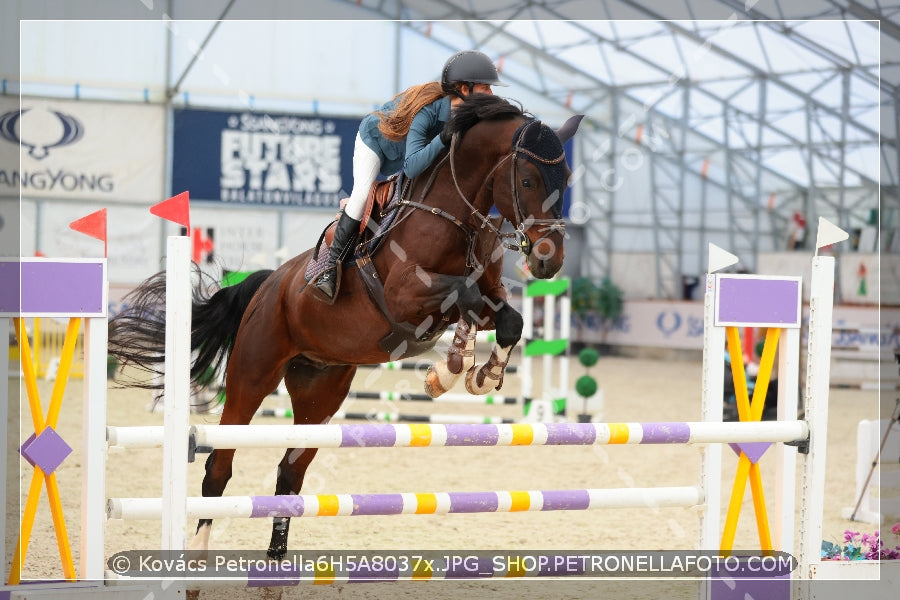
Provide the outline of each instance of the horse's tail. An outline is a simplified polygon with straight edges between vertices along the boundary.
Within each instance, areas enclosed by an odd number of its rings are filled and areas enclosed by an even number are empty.
[[[124,309],[109,321],[109,353],[123,365],[135,368],[142,376],[124,375],[130,386],[154,389],[162,389],[165,357],[166,297],[166,272],[160,272],[144,281],[123,299]],[[266,270],[254,272],[240,283],[220,289],[209,284],[209,276],[202,274],[194,264],[199,283],[194,286],[192,294],[192,317],[191,348],[194,358],[190,370],[192,382],[204,386],[210,384],[230,355],[242,317],[253,296],[272,271]]]

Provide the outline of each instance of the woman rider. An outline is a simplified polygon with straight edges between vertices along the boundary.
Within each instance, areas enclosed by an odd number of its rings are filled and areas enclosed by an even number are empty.
[[[441,81],[422,84],[406,89],[362,120],[355,142],[353,162],[353,189],[338,221],[324,271],[316,280],[315,286],[329,303],[334,301],[338,284],[337,263],[343,258],[345,251],[357,238],[367,195],[378,174],[389,175],[402,169],[408,177],[414,177],[424,172],[440,152],[446,148],[449,140],[443,140],[441,134],[453,108],[473,93],[492,93],[491,85],[506,86],[499,79],[497,70],[490,58],[481,52],[470,50],[456,53],[448,59],[443,67]]]

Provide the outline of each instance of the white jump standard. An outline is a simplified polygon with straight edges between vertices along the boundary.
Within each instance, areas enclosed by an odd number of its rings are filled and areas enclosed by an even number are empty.
[[[793,593],[796,598],[809,597],[809,581],[827,574],[831,565],[819,562],[824,494],[824,448],[827,417],[829,348],[834,258],[817,256],[813,262],[809,332],[809,359],[805,396],[806,421],[796,420],[799,361],[799,279],[709,274],[707,280],[703,396],[703,421],[648,423],[532,423],[484,425],[449,424],[214,426],[189,426],[187,372],[191,358],[184,341],[190,332],[190,280],[176,276],[169,278],[171,298],[166,372],[168,397],[164,427],[107,427],[105,409],[105,360],[88,359],[85,386],[85,458],[82,535],[82,576],[100,580],[113,575],[104,571],[103,517],[163,520],[162,550],[183,550],[187,518],[260,518],[276,516],[347,516],[569,510],[628,507],[695,507],[700,509],[700,550],[728,549],[728,530],[736,521],[746,480],[752,483],[762,549],[771,539],[771,550],[794,551],[794,486],[797,452],[800,448],[803,480],[798,542],[800,567],[794,574]],[[328,448],[633,444],[701,444],[704,450],[700,485],[652,488],[421,492],[381,494],[313,494],[203,498],[187,496],[186,469],[189,443],[217,448]],[[105,455],[108,447],[162,447],[165,454],[162,498],[98,498],[105,488]],[[722,347],[739,353],[738,328],[748,323],[769,328],[753,399],[748,398],[742,368],[734,372],[741,422],[722,423]],[[758,461],[764,449],[756,444],[774,444],[779,470],[773,535],[768,535],[767,517],[758,505]],[[732,501],[723,529],[719,527],[722,445],[730,443],[739,457]],[[777,346],[779,377],[779,421],[759,421],[768,378],[775,363]],[[171,238],[168,269],[185,269],[188,263],[187,238]],[[98,355],[106,348],[104,312],[90,332],[91,352]],[[711,249],[710,272],[724,266],[719,249]]]
[[[735,526],[746,481],[751,481],[762,550],[794,550],[794,464],[798,447],[811,453],[803,457],[813,496],[823,484],[824,472],[820,452],[815,453],[816,431],[824,431],[826,415],[809,422],[796,420],[799,362],[800,278],[709,274],[707,283],[702,422],[460,425],[448,424],[361,425],[189,426],[186,418],[174,428],[179,434],[174,438],[164,433],[163,447],[175,438],[199,446],[230,449],[257,447],[299,448],[539,445],[638,444],[703,444],[705,448],[701,485],[669,488],[634,488],[595,490],[545,490],[379,494],[333,494],[207,498],[184,496],[184,516],[197,518],[289,516],[363,516],[369,514],[419,514],[546,510],[579,510],[633,506],[694,506],[700,508],[700,549],[729,548],[729,529]],[[729,352],[740,352],[739,327],[756,326],[769,328],[754,397],[749,399],[743,369],[734,372],[742,422],[722,423],[722,350],[728,341]],[[769,533],[768,517],[759,503],[758,461],[766,447],[775,443],[779,467],[773,535]],[[156,519],[173,509],[159,498],[112,498],[107,505],[110,518]],[[833,267],[833,260],[815,260],[812,295],[816,300],[810,323],[813,339],[830,329],[830,296],[819,272]],[[721,449],[725,442],[740,456],[731,503],[723,531],[719,525]],[[780,422],[759,421],[768,380],[778,353]],[[159,430],[126,433],[125,428],[109,428],[109,442],[134,447],[159,444]],[[800,523],[800,537],[821,536],[821,523],[813,534],[822,510],[804,511]],[[804,553],[801,547],[799,579],[807,579],[818,554]],[[807,385],[806,406],[814,393],[827,403],[827,372],[825,387]],[[723,267],[722,251],[710,246],[711,272]],[[809,360],[827,360],[828,345],[812,346]]]

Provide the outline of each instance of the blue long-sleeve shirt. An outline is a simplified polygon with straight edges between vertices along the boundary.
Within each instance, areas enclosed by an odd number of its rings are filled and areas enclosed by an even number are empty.
[[[368,115],[362,120],[359,129],[360,137],[366,145],[379,155],[382,163],[380,174],[387,176],[402,170],[410,177],[414,177],[422,173],[445,147],[441,141],[439,135],[450,116],[450,98],[445,96],[421,108],[413,118],[409,131],[405,139],[398,141],[392,141],[385,138],[378,129],[379,117],[375,112]],[[391,100],[382,106],[381,111],[387,114],[394,110],[395,101]]]

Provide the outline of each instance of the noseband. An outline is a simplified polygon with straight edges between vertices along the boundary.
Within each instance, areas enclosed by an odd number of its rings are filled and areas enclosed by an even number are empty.
[[[518,185],[518,161],[524,159],[537,165],[546,182],[548,178],[543,170],[547,167],[560,164],[565,158],[564,152],[554,159],[543,158],[524,146],[525,132],[537,121],[531,121],[520,128],[513,144],[512,151],[501,158],[486,175],[485,181],[490,180],[494,174],[507,160],[511,160],[510,181],[513,203],[515,223],[514,233],[503,233],[468,200],[460,188],[457,180],[454,157],[458,134],[454,134],[451,140],[449,156],[452,179],[458,193],[463,201],[481,221],[481,227],[491,229],[501,240],[514,238],[516,243],[500,242],[508,249],[518,251],[529,257],[534,246],[551,235],[555,231],[565,232],[565,223],[561,217],[550,219],[539,219],[526,215],[521,203]],[[533,227],[540,227],[539,231],[542,235],[534,242],[529,239],[526,232]],[[553,204],[562,200],[557,198]]]

